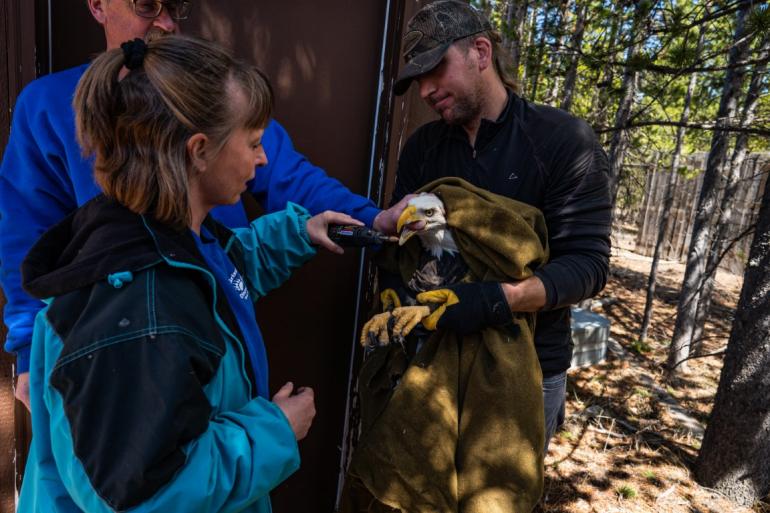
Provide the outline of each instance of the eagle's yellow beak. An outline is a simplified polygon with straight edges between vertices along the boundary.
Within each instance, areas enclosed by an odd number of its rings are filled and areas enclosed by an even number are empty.
[[[405,207],[397,222],[397,230],[400,234],[399,245],[402,245],[417,232],[408,228],[407,225],[419,221],[423,221],[426,219],[417,212],[417,208],[412,205]]]

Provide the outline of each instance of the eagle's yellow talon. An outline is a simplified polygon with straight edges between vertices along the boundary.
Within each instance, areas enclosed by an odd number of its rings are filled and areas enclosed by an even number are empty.
[[[439,305],[432,314],[428,315],[423,321],[423,326],[427,329],[432,331],[437,329],[437,325],[440,318],[446,310],[447,307],[459,303],[459,299],[455,293],[449,289],[439,289],[423,292],[417,295],[416,299],[421,303],[427,303]]]
[[[389,343],[388,328],[388,323],[391,317],[391,312],[384,312],[373,316],[370,320],[366,322],[362,329],[360,340],[361,345],[365,347],[369,342],[370,336],[375,337],[380,345],[386,345]]]
[[[393,328],[393,334],[405,337],[410,333],[412,329],[426,317],[430,315],[430,308],[426,306],[421,306],[409,306],[397,308],[393,310],[392,315],[397,320]]]
[[[391,287],[382,291],[380,295],[380,299],[382,304],[382,308],[383,312],[393,310],[394,308],[398,308],[402,306],[398,294]]]

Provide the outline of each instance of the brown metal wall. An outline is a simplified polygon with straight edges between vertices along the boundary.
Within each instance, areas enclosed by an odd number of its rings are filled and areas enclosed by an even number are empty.
[[[89,58],[105,49],[104,35],[102,29],[93,19],[84,0],[48,0],[50,7],[50,30],[47,31],[45,26],[39,24],[38,29],[41,33],[41,39],[50,35],[50,46],[42,49],[45,53],[41,65],[41,72],[60,71],[87,62]]]
[[[374,163],[372,175],[371,197],[376,199],[379,204],[388,206],[394,186],[398,159],[403,143],[419,126],[437,117],[420,98],[414,87],[408,93],[398,98],[393,94],[393,84],[403,63],[400,50],[401,39],[408,21],[417,10],[427,3],[427,0],[391,0],[386,28],[385,53],[383,61],[383,90],[379,100],[379,111],[374,138]],[[359,416],[357,411],[358,407],[354,397],[357,384],[355,380],[362,362],[362,351],[356,346],[354,350],[349,395],[352,400],[348,403],[346,434],[343,445],[346,468],[355,449],[359,427],[357,423]],[[358,327],[362,326],[371,314],[377,291],[376,270],[367,254],[362,278]]]
[[[406,93],[399,97],[393,97],[393,111],[391,116],[392,122],[389,135],[392,142],[389,146],[387,155],[383,157],[386,171],[384,183],[385,187],[383,196],[385,204],[389,204],[395,181],[398,159],[403,145],[416,129],[430,121],[438,119],[438,115],[426,105],[419,95],[416,85],[412,85]],[[406,1],[403,11],[401,32],[405,32],[407,22],[419,9],[430,2],[429,0]],[[398,50],[390,57],[397,60],[399,71],[404,64],[400,54],[400,44]]]
[[[16,98],[23,87],[36,77],[35,2],[27,0],[0,0],[0,159],[3,153],[9,136],[11,117]],[[15,357],[0,351],[0,512],[11,512],[14,508],[14,501],[21,473],[24,467],[30,432],[29,417],[25,408],[13,397],[14,368]],[[0,324],[0,343],[4,343],[6,331],[4,324]],[[6,302],[0,292],[0,307]]]
[[[36,47],[35,40],[35,2],[24,0],[0,0],[0,107],[0,157],[7,141],[11,118],[11,112],[17,96],[21,88],[36,77],[35,56]]]
[[[366,194],[369,160],[385,2],[355,0],[324,2],[296,0],[282,4],[248,1],[230,2],[226,13],[218,10],[214,1],[201,2],[194,31],[230,44],[238,54],[259,64],[270,76],[276,92],[276,117],[289,131],[298,149],[354,191]],[[323,254],[299,271],[289,282],[258,305],[258,317],[266,338],[271,364],[271,385],[274,390],[287,380],[312,386],[316,391],[318,415],[310,435],[301,445],[303,463],[300,471],[273,494],[275,511],[331,511],[336,491],[351,343],[354,331],[355,294],[358,259],[354,250],[342,257]]]

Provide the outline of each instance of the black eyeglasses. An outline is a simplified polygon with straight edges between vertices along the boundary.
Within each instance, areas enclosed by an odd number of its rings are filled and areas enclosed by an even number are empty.
[[[189,1],[171,1],[149,0],[131,0],[134,12],[138,16],[145,18],[152,19],[157,18],[165,7],[171,18],[175,20],[183,20],[188,18],[193,3]]]

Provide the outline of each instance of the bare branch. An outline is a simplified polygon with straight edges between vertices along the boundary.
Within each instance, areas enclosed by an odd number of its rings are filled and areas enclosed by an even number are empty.
[[[724,8],[713,12],[703,17],[692,22],[688,25],[683,25],[677,28],[684,30],[688,30],[695,27],[710,21],[713,21],[736,12],[741,6],[744,0],[736,0],[736,2],[730,5],[725,6]],[[659,29],[653,29],[651,33],[665,33],[671,30],[667,26]]]
[[[657,34],[668,34],[672,33],[672,27],[663,26],[661,27],[648,29],[643,37],[627,41],[621,45],[607,50],[603,53],[587,54],[581,52],[581,56],[587,59],[603,60],[625,51],[632,46],[646,42],[649,36]],[[683,25],[677,28],[683,31],[687,30],[734,13],[740,9],[745,0],[737,0],[736,2],[727,6],[720,10],[711,13],[699,19],[692,22],[688,25]],[[722,49],[717,53],[708,57],[711,58],[717,55],[728,52],[732,44],[727,47]],[[610,64],[617,66],[626,66],[626,62],[610,61]],[[750,32],[744,37],[753,37],[756,32]],[[695,63],[698,64],[703,63],[705,59]]]
[[[677,362],[672,368],[675,368],[687,361],[692,359],[696,359],[714,356],[721,356],[726,352],[727,346],[726,346],[716,351],[711,353],[705,354],[691,355]]]
[[[770,127],[746,127],[738,125],[729,125],[721,126],[711,123],[683,123],[675,121],[659,120],[653,120],[649,121],[641,121],[630,123],[620,127],[594,127],[595,133],[605,133],[635,128],[650,126],[663,126],[684,127],[689,129],[743,133],[767,137],[770,136]]]
[[[731,65],[717,66],[698,66],[694,65],[682,68],[678,67],[658,65],[654,64],[648,64],[640,66],[640,70],[668,74],[680,75],[695,72],[711,72],[726,71],[726,70],[765,64],[770,62],[770,58],[766,57],[764,58],[747,60],[735,63]],[[617,62],[611,62],[610,65],[625,65],[625,63]],[[706,59],[700,59],[701,62]]]
[[[733,64],[729,64],[718,66],[703,66],[702,64],[719,56],[728,53],[732,45],[731,45],[697,59],[691,64],[685,67],[681,67],[661,65],[650,63],[637,65],[638,71],[647,71],[664,74],[670,74],[678,76],[695,72],[715,72],[724,71],[732,69],[762,65],[770,62],[770,57],[766,57],[755,59],[744,60]],[[565,50],[556,51],[553,53],[560,53],[566,55],[573,54],[577,54],[582,58],[586,60],[595,60],[614,67],[624,67],[628,66],[628,62],[615,60],[602,60],[602,56],[588,53],[581,50],[564,46]]]
[[[706,269],[705,276],[711,276],[716,270],[729,252],[735,244],[747,236],[754,233],[756,226],[754,225],[750,225],[738,235],[731,239],[729,241],[712,265]]]

